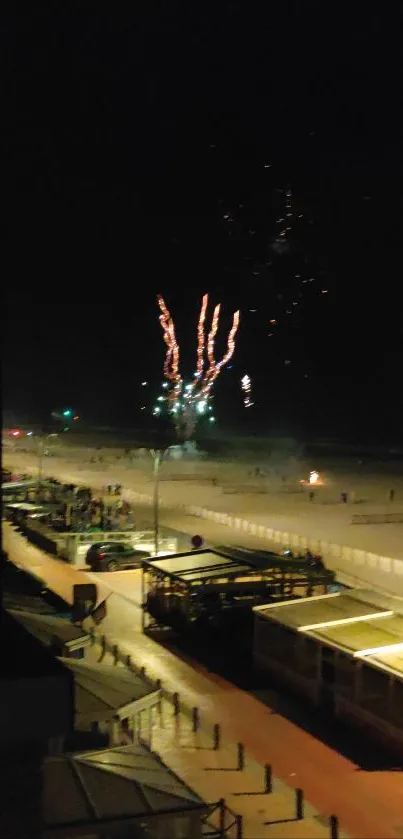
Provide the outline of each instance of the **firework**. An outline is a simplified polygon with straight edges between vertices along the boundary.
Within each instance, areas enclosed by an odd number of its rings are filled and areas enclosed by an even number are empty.
[[[212,409],[210,403],[212,386],[222,369],[229,361],[235,351],[235,337],[239,326],[240,311],[234,313],[232,326],[229,333],[226,353],[218,363],[215,359],[215,338],[218,330],[221,305],[217,304],[214,309],[211,326],[206,343],[205,334],[205,324],[208,301],[208,295],[204,294],[202,301],[197,330],[197,348],[196,369],[192,383],[185,385],[179,370],[180,349],[176,339],[174,322],[162,296],[157,298],[161,314],[159,318],[167,350],[164,365],[164,374],[169,388],[166,396],[159,396],[158,402],[167,403],[168,409],[173,418],[179,436],[189,439],[195,428],[199,417]],[[157,414],[161,413],[162,407],[159,403],[153,411]],[[205,355],[207,355],[208,366],[205,370]],[[214,423],[214,417],[210,415],[210,421]]]
[[[251,397],[251,380],[249,375],[245,374],[241,380],[241,386],[243,393],[243,403],[245,408],[252,407],[254,404]]]

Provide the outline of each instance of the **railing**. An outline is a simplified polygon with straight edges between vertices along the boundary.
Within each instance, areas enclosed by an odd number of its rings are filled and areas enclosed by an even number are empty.
[[[226,836],[229,839],[243,839],[243,830],[242,817],[234,813],[226,804],[224,799],[221,799],[217,802],[211,804],[209,810],[202,820],[202,836],[208,839],[221,839]]]

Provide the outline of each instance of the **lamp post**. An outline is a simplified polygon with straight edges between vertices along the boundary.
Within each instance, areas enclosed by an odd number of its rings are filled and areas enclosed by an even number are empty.
[[[43,478],[43,462],[44,452],[45,438],[40,438],[39,442],[38,457],[38,478],[39,486],[42,482]]]
[[[153,474],[154,478],[153,501],[154,540],[154,549],[156,557],[159,551],[159,487],[160,469],[162,461],[170,446],[158,449],[151,449],[150,452],[153,459]]]

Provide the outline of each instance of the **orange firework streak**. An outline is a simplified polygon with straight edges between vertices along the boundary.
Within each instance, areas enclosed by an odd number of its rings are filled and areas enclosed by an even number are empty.
[[[239,310],[234,313],[232,326],[228,338],[227,352],[220,362],[216,363],[214,360],[213,350],[214,344],[214,339],[218,326],[218,317],[219,311],[217,314],[217,322],[214,333],[214,321],[209,338],[213,332],[211,347],[211,356],[209,355],[210,366],[206,374],[201,392],[201,394],[206,394],[211,388],[214,382],[218,376],[221,370],[230,360],[235,350],[235,337],[239,326],[240,318],[240,313]]]
[[[214,310],[212,322],[212,326],[208,337],[207,348],[207,353],[208,359],[210,363],[210,367],[215,365],[214,352],[214,344],[215,338],[218,328],[219,321],[219,317],[221,305],[217,304]]]
[[[198,335],[197,358],[197,364],[196,373],[199,378],[203,372],[204,355],[205,339],[205,335],[204,328],[206,312],[208,303],[208,294],[205,294],[202,299],[202,303],[198,325]]]
[[[182,380],[179,371],[179,346],[176,340],[174,325],[172,318],[163,298],[158,296],[158,302],[161,312],[159,319],[161,325],[164,333],[164,341],[167,347],[167,351],[164,366],[164,374],[168,380],[174,383],[174,387],[168,397],[170,401],[175,401],[180,394],[182,386]]]
[[[192,383],[189,393],[184,395],[186,403],[183,407],[188,416],[189,425],[195,427],[195,417],[191,423],[190,414],[194,411],[196,403],[200,397],[208,395],[213,384],[222,369],[232,357],[235,347],[235,338],[240,319],[240,311],[234,313],[232,326],[229,333],[227,351],[221,361],[217,363],[214,356],[214,349],[215,339],[218,329],[221,304],[217,304],[214,309],[211,327],[205,347],[205,322],[208,303],[208,294],[204,294],[202,301],[197,330],[197,356],[196,381]],[[168,396],[170,402],[175,403],[181,395],[183,386],[183,381],[179,371],[179,346],[176,340],[174,324],[169,311],[162,296],[158,296],[157,300],[161,311],[159,318],[164,334],[164,339],[167,349],[164,365],[164,375],[174,385]],[[203,376],[204,358],[206,349],[209,365]]]

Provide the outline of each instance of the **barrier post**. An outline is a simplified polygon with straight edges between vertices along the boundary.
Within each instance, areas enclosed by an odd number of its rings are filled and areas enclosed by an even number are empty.
[[[101,646],[101,653],[100,660],[101,662],[106,653],[106,636],[104,635],[102,635],[100,644]]]
[[[200,722],[199,711],[198,707],[193,707],[192,710],[192,729],[193,733],[198,731]]]
[[[224,836],[225,826],[225,799],[221,798],[218,803],[219,809],[219,834],[220,836]]]
[[[213,749],[215,750],[219,750],[220,746],[221,736],[220,724],[216,723],[213,727]]]
[[[238,814],[235,817],[235,833],[236,839],[243,839],[243,816]]]
[[[268,764],[265,764],[264,769],[264,789],[265,793],[272,793],[273,788],[272,777],[272,766]]]
[[[244,746],[242,743],[238,743],[237,746],[237,767],[240,772],[244,769],[245,763]]]
[[[295,790],[296,816],[296,820],[302,820],[304,817],[304,796],[302,788],[296,788]]]
[[[179,695],[176,691],[173,695],[174,716],[178,717],[180,712],[180,702]]]
[[[332,815],[329,820],[330,824],[330,839],[338,839],[339,835],[339,830],[338,817],[333,815]]]
[[[140,676],[144,678],[146,674],[145,668],[143,665],[140,669]]]
[[[126,657],[126,667],[130,669],[132,664],[131,657],[131,656],[129,653]]]
[[[114,644],[112,648],[112,653],[114,660],[114,665],[116,665],[118,664],[119,656],[119,652],[118,645]]]

